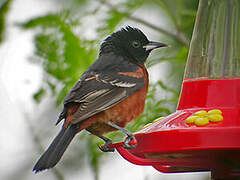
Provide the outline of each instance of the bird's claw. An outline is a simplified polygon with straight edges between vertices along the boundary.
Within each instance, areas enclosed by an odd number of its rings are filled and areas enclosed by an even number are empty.
[[[104,152],[113,152],[116,150],[114,148],[110,147],[109,148],[109,144],[111,144],[111,142],[108,143],[107,141],[104,145],[100,146],[98,146],[101,151]]]
[[[132,135],[129,136],[128,135],[126,139],[125,139],[123,147],[126,149],[131,149],[136,148],[137,144],[137,142],[136,138]]]

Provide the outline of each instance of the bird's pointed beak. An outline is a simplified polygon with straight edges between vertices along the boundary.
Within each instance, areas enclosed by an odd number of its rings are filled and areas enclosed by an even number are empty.
[[[170,47],[167,45],[159,42],[149,41],[150,42],[142,47],[147,49],[145,50],[147,51],[151,51],[158,48],[165,47]]]

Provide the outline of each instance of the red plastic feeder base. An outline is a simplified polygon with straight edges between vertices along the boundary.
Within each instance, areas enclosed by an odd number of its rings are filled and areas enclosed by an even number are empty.
[[[240,88],[240,78],[222,78],[216,79],[203,78],[195,80],[184,80],[182,91],[177,111],[161,120],[154,123],[139,131],[134,134],[138,143],[136,149],[126,150],[120,146],[116,148],[122,156],[129,161],[135,164],[142,165],[150,165],[162,172],[172,173],[179,172],[212,171],[213,178],[220,179],[235,177],[240,177]],[[194,116],[195,121],[191,122],[185,120],[191,116]],[[218,113],[223,113],[219,115],[212,115],[212,109]],[[218,119],[215,117],[223,117]]]

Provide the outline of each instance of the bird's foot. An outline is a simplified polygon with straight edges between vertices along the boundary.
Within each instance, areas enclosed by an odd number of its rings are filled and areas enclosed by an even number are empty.
[[[99,149],[103,152],[114,152],[115,150],[116,149],[111,147],[108,145],[112,144],[112,141],[107,141],[104,145],[100,146],[99,145]]]
[[[135,137],[133,136],[135,135],[129,135],[129,137],[128,135],[126,139],[125,139],[123,147],[126,149],[131,149],[136,148],[137,144],[137,141]]]

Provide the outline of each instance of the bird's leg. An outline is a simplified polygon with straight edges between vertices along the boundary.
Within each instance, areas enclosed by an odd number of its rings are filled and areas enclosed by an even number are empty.
[[[114,152],[115,149],[110,147],[109,148],[109,144],[112,144],[112,140],[106,137],[102,136],[97,136],[104,141],[105,141],[105,144],[101,146],[99,146],[99,149],[104,152]]]
[[[123,147],[127,149],[131,149],[136,147],[136,141],[137,143],[136,139],[133,134],[129,131],[121,127],[120,127],[112,122],[108,122],[108,125],[117,129],[126,135],[127,135],[127,138],[125,139]],[[135,143],[130,143],[130,142],[134,142]]]

